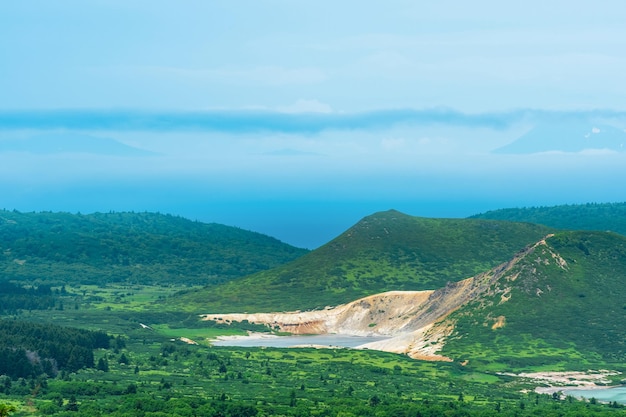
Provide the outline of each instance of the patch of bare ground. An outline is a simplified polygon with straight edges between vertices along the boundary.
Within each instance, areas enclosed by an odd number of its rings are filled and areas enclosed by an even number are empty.
[[[517,374],[503,373],[503,375],[513,376],[527,379],[537,384],[548,385],[535,388],[535,392],[542,394],[551,394],[560,392],[567,388],[583,388],[587,390],[598,389],[606,389],[612,381],[608,377],[621,374],[620,372],[608,370],[590,370],[586,371],[550,372],[523,373]]]

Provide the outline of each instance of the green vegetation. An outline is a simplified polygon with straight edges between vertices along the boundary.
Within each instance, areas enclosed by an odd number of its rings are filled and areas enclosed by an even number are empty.
[[[562,232],[548,239],[546,246],[540,246],[515,266],[506,279],[502,279],[494,286],[491,298],[481,299],[462,308],[450,317],[456,321],[455,333],[446,343],[444,354],[459,360],[469,359],[472,367],[479,369],[520,370],[543,367],[553,370],[588,369],[605,366],[621,368],[626,360],[626,313],[626,287],[623,280],[626,275],[626,237],[617,234],[602,232]],[[505,325],[491,329],[498,317],[504,317]],[[558,263],[559,256],[567,263]]]
[[[261,234],[223,225],[194,222],[180,217],[149,213],[99,213],[86,215],[63,213],[23,213],[12,211],[0,211],[0,276],[5,280],[21,281],[37,285],[43,283],[55,286],[74,284],[102,285],[108,283],[156,284],[201,285],[221,282],[274,267],[297,258],[307,252]]]
[[[20,310],[46,310],[58,306],[58,298],[49,285],[40,285],[37,287],[30,287],[26,288],[22,286],[6,281],[0,281],[0,315],[5,314],[15,314]]]
[[[470,218],[492,219],[541,224],[560,229],[577,230],[612,231],[626,236],[626,203],[610,203],[596,204],[590,203],[577,205],[563,205],[548,207],[536,207],[503,209],[491,211],[473,216]]]
[[[17,410],[17,408],[12,404],[1,404],[0,402],[0,417],[5,417],[9,415],[11,413]]]
[[[104,333],[62,327],[49,324],[45,325],[13,320],[0,320],[0,374],[13,378],[26,377],[37,377],[42,374],[53,376],[60,370],[72,372],[85,367],[94,367],[93,350],[99,348],[107,348],[109,344],[109,337]]]
[[[461,280],[489,269],[507,260],[523,247],[542,238],[552,230],[546,227],[527,224],[487,220],[449,219],[429,219],[410,216],[393,210],[366,217],[333,241],[286,265],[220,285],[209,286],[205,289],[169,299],[168,305],[202,313],[225,312],[255,312],[322,308],[347,302],[369,295],[390,290],[422,290],[443,287],[448,282]]]
[[[457,324],[442,353],[455,362],[425,362],[394,354],[368,350],[324,349],[231,348],[210,346],[207,337],[271,329],[245,322],[228,325],[199,320],[195,312],[303,309],[341,303],[384,290],[440,288],[509,260],[521,249],[554,231],[546,226],[479,219],[422,219],[391,211],[368,217],[322,248],[296,259],[303,252],[261,235],[237,230],[223,229],[168,216],[124,213],[91,216],[0,212],[0,316],[0,412],[14,416],[140,416],[144,417],[185,416],[401,417],[432,416],[617,416],[626,413],[624,406],[533,393],[538,383],[508,375],[503,372],[607,369],[626,372],[625,296],[626,237],[606,232],[558,232],[520,261],[479,300],[464,306],[447,318]],[[258,271],[283,262],[292,255],[294,262],[238,279],[247,270]],[[200,271],[205,267],[221,271],[210,279]],[[614,375],[614,384],[624,379],[623,375]],[[381,323],[368,324],[375,330]]]
[[[623,415],[625,409],[618,405],[590,404],[569,399],[562,401],[547,395],[519,392],[524,388],[533,388],[531,384],[506,375],[477,373],[457,364],[415,361],[403,356],[381,352],[340,349],[297,349],[223,348],[172,342],[144,328],[142,333],[134,333],[122,344],[95,350],[97,366],[72,372],[61,372],[54,378],[25,378],[0,381],[5,390],[0,395],[0,402],[16,405],[16,415],[85,416],[240,416],[407,416],[525,416],[548,415],[604,416]]]

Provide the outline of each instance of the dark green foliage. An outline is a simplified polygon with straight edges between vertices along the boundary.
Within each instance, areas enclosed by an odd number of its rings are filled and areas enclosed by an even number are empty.
[[[42,310],[53,309],[59,305],[58,294],[53,293],[49,285],[41,284],[39,286],[27,288],[7,281],[0,281],[0,315],[9,314],[14,314],[21,310]]]
[[[106,358],[100,357],[102,358],[99,358],[96,368],[97,369],[104,372],[108,372],[109,370],[109,366],[108,361]]]
[[[471,218],[491,219],[533,223],[546,225],[555,228],[571,230],[581,230],[612,231],[626,236],[626,203],[605,203],[599,204],[589,203],[577,205],[563,205],[548,207],[535,207],[503,209],[491,211],[473,216]]]
[[[217,286],[213,286],[170,300],[172,305],[190,308],[194,307],[200,312],[251,312],[321,308],[351,301],[364,296],[390,290],[422,290],[443,287],[448,281],[458,281],[484,271],[508,259],[525,246],[539,240],[552,230],[546,227],[528,224],[483,220],[455,219],[430,219],[409,216],[393,210],[368,216],[329,243],[289,264]]]
[[[179,217],[150,213],[99,213],[87,215],[60,213],[26,213],[0,211],[0,276],[7,280],[19,280],[60,286],[67,283],[100,284],[109,282],[160,283],[186,285],[216,283],[274,267],[297,258],[308,251],[290,246],[268,236],[228,226],[195,222]]]
[[[32,377],[42,374],[55,375],[58,370],[75,371],[82,368],[94,366],[93,350],[99,348],[107,348],[109,344],[109,337],[105,333],[61,327],[62,326],[36,324],[24,321],[10,320],[0,320],[0,375],[4,374],[13,377]]]

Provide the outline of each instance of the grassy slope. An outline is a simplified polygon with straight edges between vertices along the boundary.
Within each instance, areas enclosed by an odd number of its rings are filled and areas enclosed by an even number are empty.
[[[77,215],[66,213],[25,213],[0,211],[0,278],[33,281],[43,281],[54,284],[77,283],[133,282],[164,284],[204,284],[223,281],[274,267],[297,258],[308,251],[290,246],[268,236],[228,226],[195,222],[179,217],[150,213],[120,213]]]
[[[505,284],[500,280],[499,287],[512,286],[511,299],[501,304],[500,295],[471,304],[454,313],[452,318],[457,321],[456,332],[448,341],[443,353],[459,360],[469,359],[473,365],[501,370],[527,368],[539,366],[585,369],[606,363],[624,363],[626,359],[626,284],[626,238],[618,234],[603,232],[562,232],[547,240],[548,246],[539,248],[515,267],[511,274],[519,272],[518,278]],[[559,268],[549,251],[559,254],[567,263],[567,269]],[[495,330],[490,327],[500,315],[506,317],[506,326]]]
[[[573,230],[582,230],[611,231],[626,235],[626,203],[613,203],[591,204],[563,205],[547,207],[514,208],[495,210],[473,216],[470,218],[492,219],[534,223],[547,225],[555,228]]]
[[[227,283],[169,299],[170,304],[202,312],[251,312],[321,308],[354,300],[363,296],[389,290],[417,290],[438,288],[450,281],[456,281],[486,270],[506,260],[524,246],[545,236],[551,230],[546,227],[529,224],[469,219],[430,219],[409,216],[393,210],[368,216],[328,244],[286,265]]]

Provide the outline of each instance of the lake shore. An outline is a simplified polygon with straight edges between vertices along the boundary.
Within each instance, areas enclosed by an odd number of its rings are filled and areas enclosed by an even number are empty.
[[[217,336],[208,340],[209,342],[220,341],[227,341],[248,340],[257,340],[277,338],[282,337],[277,335],[269,333],[257,332],[253,332],[249,331],[247,335],[227,335]]]
[[[567,392],[569,393],[579,391],[610,390],[608,389],[618,388],[622,387],[618,385],[612,386],[598,385],[592,384],[583,386],[577,385],[563,386],[559,386],[537,387],[535,390],[536,393],[543,394],[550,394],[562,392],[563,393]]]

